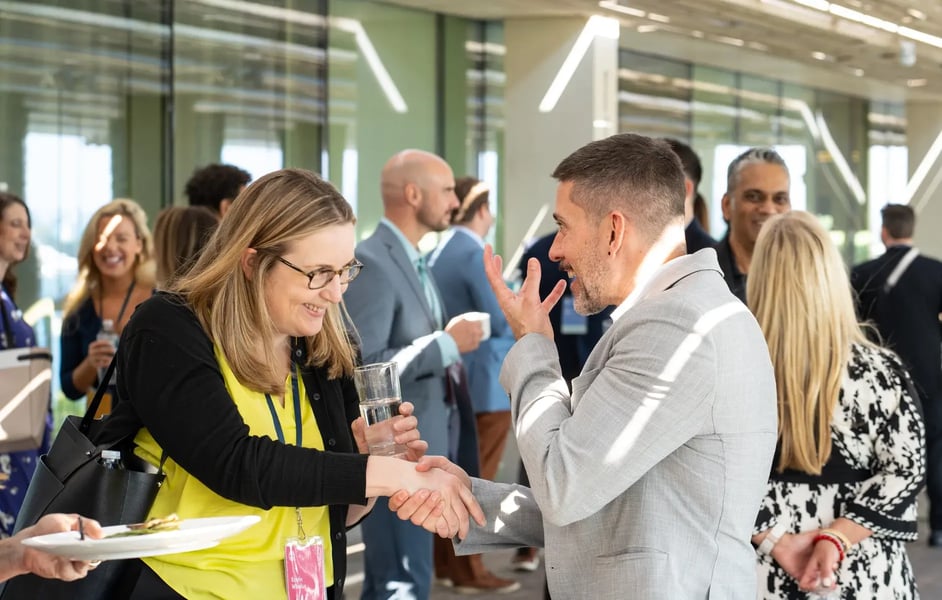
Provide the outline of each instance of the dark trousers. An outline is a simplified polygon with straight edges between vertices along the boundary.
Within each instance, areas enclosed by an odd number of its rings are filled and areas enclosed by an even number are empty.
[[[364,544],[364,578],[361,600],[384,600],[401,597],[414,597],[419,600],[428,600],[430,592],[432,575],[432,534],[408,521],[401,521],[397,515],[389,510],[387,498],[378,498],[370,515],[361,524]]]
[[[930,528],[934,531],[942,531],[942,398],[936,398],[928,402],[923,402],[923,410],[926,429],[927,475],[926,487],[929,500],[929,518]]]
[[[485,576],[487,572],[480,554],[472,555],[456,556],[452,539],[443,539],[435,534],[434,538],[434,567],[436,578],[446,578],[451,580],[454,584],[459,586],[469,584]]]

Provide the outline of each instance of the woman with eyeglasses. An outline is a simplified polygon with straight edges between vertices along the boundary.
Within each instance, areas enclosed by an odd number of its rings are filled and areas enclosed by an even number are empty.
[[[99,208],[88,222],[81,238],[78,254],[79,274],[76,283],[64,302],[61,341],[60,384],[64,394],[74,400],[92,393],[102,384],[113,386],[113,382],[100,382],[99,377],[109,365],[115,352],[115,343],[137,305],[152,296],[155,284],[152,236],[147,225],[147,215],[138,204],[129,199],[117,199]],[[110,395],[98,413],[110,412]]]
[[[358,355],[343,321],[342,295],[363,266],[354,259],[355,217],[351,208],[333,186],[308,171],[285,169],[261,177],[240,194],[191,271],[138,308],[124,333],[118,352],[118,398],[112,422],[139,424],[135,454],[156,466],[164,456],[166,477],[150,513],[151,518],[175,513],[182,519],[215,516],[259,515],[262,522],[206,550],[145,558],[131,598],[287,598],[290,591],[284,571],[289,538],[316,535],[323,539],[328,598],[341,599],[345,580],[346,530],[368,514],[376,497],[404,490],[425,498],[428,509],[441,516],[440,534],[448,536],[465,533],[469,512],[482,522],[480,508],[458,479],[444,472],[417,473],[414,463],[428,447],[419,437],[411,404],[403,402],[395,441],[408,447],[407,459],[368,455],[352,375]]]

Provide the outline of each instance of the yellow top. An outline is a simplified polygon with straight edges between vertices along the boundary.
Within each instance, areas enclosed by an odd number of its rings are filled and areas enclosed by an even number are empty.
[[[225,539],[215,547],[193,552],[144,558],[144,562],[178,593],[191,600],[218,598],[263,598],[267,600],[286,598],[284,562],[284,547],[287,540],[298,535],[296,511],[294,507],[277,507],[267,510],[238,503],[219,496],[168,458],[165,464],[166,477],[148,517],[162,517],[175,512],[181,519],[224,516],[259,515],[262,521],[239,534]],[[252,391],[240,385],[217,346],[215,353],[229,393],[253,436],[265,436],[277,441],[276,429],[264,393]],[[333,584],[328,507],[301,507],[305,534],[321,536],[324,544],[326,586]],[[306,398],[303,380],[299,379],[303,447],[324,450],[324,444],[311,407]],[[285,406],[275,401],[274,405],[286,443],[295,444],[296,425],[290,377],[286,379]],[[148,431],[143,428],[136,436],[136,454],[154,464],[158,464],[162,451]]]

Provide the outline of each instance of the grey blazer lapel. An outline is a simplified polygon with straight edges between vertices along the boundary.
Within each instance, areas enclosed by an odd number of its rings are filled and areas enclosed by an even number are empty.
[[[401,242],[394,232],[385,225],[381,223],[375,232],[382,236],[382,241],[386,245],[391,260],[399,269],[403,279],[410,287],[430,324],[432,330],[439,329],[429,304],[415,268],[402,246]]]

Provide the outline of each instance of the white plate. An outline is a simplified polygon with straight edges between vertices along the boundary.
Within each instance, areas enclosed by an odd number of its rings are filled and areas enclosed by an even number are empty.
[[[51,534],[24,539],[23,544],[54,554],[76,560],[111,560],[181,553],[215,546],[223,539],[241,532],[260,521],[259,515],[249,516],[201,518],[181,520],[179,529],[135,536],[106,539],[111,534],[129,531],[126,525],[103,527],[105,538],[80,540],[78,531],[73,531]]]

